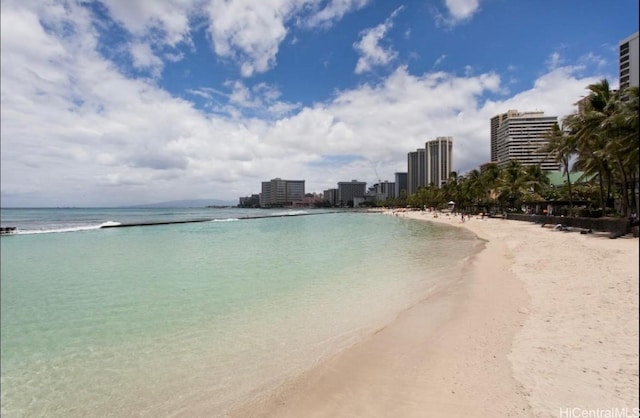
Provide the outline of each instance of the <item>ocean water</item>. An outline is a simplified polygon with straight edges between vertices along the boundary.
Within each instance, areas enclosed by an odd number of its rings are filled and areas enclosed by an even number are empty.
[[[18,226],[18,234],[1,237],[1,337],[1,413],[3,417],[190,416],[205,410],[208,416],[224,416],[230,409],[300,373],[367,336],[436,289],[460,278],[464,261],[478,249],[478,240],[466,230],[371,213],[228,209],[2,209],[2,226]],[[204,220],[212,221],[137,227],[100,229],[104,224]]]

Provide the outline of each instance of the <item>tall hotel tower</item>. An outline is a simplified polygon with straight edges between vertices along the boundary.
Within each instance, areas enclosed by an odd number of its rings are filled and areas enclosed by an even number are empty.
[[[450,137],[437,137],[436,140],[426,142],[425,146],[426,152],[426,176],[427,174],[426,182],[428,186],[432,184],[438,187],[442,187],[449,179],[452,168],[452,155],[453,139]]]
[[[452,147],[453,141],[452,137],[437,137],[437,139],[425,142],[425,148],[418,149],[414,152],[408,153],[407,194],[412,194],[416,192],[418,188],[433,185],[437,187],[442,187],[449,179],[452,168]]]
[[[619,42],[619,67],[620,89],[631,86],[639,86],[639,32],[636,33]]]
[[[544,116],[544,112],[528,112],[520,113],[516,110],[509,110],[508,112],[491,118],[490,123],[490,130],[491,162],[497,163],[499,167],[504,167],[510,160],[516,160],[525,165],[539,165],[544,170],[560,170],[560,164],[554,161],[548,154],[538,151],[549,142],[544,135],[550,131],[557,120],[557,116]]]
[[[425,165],[426,161],[426,154],[425,149],[418,149],[414,152],[408,153],[407,189],[407,194],[410,195],[415,193],[419,187],[423,187],[426,186],[426,169]]]

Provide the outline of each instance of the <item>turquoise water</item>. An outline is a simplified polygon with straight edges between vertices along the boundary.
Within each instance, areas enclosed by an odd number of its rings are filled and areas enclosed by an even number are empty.
[[[64,216],[45,210],[33,213],[3,211],[3,225],[20,219],[22,234],[1,238],[1,362],[2,416],[188,416],[205,410],[209,416],[223,416],[229,409],[303,371],[361,339],[436,288],[460,277],[463,260],[473,253],[478,243],[473,235],[463,230],[376,214],[343,213],[237,220],[246,216],[279,215],[283,211],[193,210],[103,211],[70,209]],[[105,222],[204,218],[217,219],[213,222],[107,229],[92,228]]]

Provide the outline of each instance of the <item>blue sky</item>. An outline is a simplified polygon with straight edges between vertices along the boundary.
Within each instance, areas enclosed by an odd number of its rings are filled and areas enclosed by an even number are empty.
[[[393,181],[393,172],[406,170],[407,153],[442,135],[454,137],[454,169],[463,173],[489,160],[489,118],[508,109],[539,110],[561,118],[571,113],[588,85],[606,77],[614,88],[618,86],[618,42],[638,30],[638,0],[591,1],[436,0],[383,1],[379,0],[197,0],[133,1],[129,0],[28,2],[3,0],[1,11],[1,206],[113,206],[185,199],[233,199],[260,191],[260,182],[276,177],[306,180],[307,192],[319,192],[353,178],[373,184],[378,178]]]

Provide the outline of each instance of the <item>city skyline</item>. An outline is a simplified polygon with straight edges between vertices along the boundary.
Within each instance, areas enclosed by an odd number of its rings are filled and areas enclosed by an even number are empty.
[[[605,5],[589,2],[510,2],[495,0],[414,0],[403,2],[376,2],[372,0],[283,0],[268,2],[201,0],[152,3],[106,0],[97,2],[53,1],[43,4],[6,0],[1,10],[1,206],[115,206],[187,199],[216,199],[232,201],[255,192],[262,179],[305,178],[307,190],[319,192],[354,177],[371,185],[407,170],[407,154],[434,138],[447,135],[455,139],[452,170],[463,173],[490,161],[490,118],[513,109],[556,115],[559,120],[575,110],[574,103],[587,93],[587,86],[605,77],[615,89],[619,83],[619,42],[638,31],[638,1],[623,0]],[[580,7],[580,19],[566,19]]]

